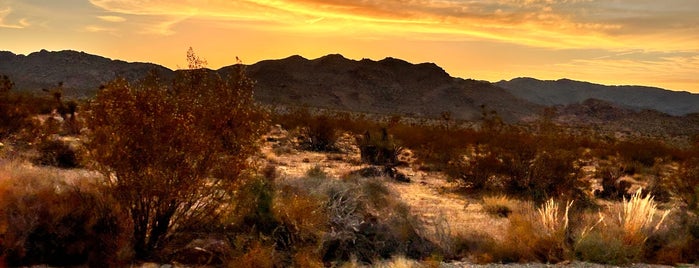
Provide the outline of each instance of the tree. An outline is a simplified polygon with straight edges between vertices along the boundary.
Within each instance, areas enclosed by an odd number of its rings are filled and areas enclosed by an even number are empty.
[[[133,85],[122,79],[117,79],[107,84],[91,104],[91,116],[87,119],[91,130],[88,146],[98,169],[104,174],[110,190],[129,212],[133,221],[134,248],[138,258],[148,258],[166,243],[171,236],[184,229],[216,220],[221,208],[229,203],[235,182],[244,177],[249,165],[249,157],[257,151],[261,134],[267,123],[267,115],[253,100],[253,82],[245,76],[242,68],[232,73],[225,79],[203,68],[203,63],[190,48],[188,52],[189,70],[179,72],[171,85],[165,85],[154,72],[139,83]]]

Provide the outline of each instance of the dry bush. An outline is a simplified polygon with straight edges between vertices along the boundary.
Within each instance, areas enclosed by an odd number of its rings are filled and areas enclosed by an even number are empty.
[[[499,217],[508,217],[512,212],[516,210],[519,205],[518,201],[512,199],[505,195],[497,195],[495,196],[487,196],[482,198],[483,203],[483,207],[486,212],[491,215]]]
[[[535,209],[525,209],[521,212],[510,215],[510,224],[507,230],[505,244],[498,248],[493,254],[495,258],[504,261],[515,261],[522,262],[533,261],[551,263],[555,263],[571,259],[572,248],[569,242],[569,238],[571,227],[569,224],[570,220],[570,210],[572,206],[572,202],[567,203],[563,208],[558,203],[551,199],[545,203],[542,207]]]
[[[310,178],[319,178],[323,179],[328,177],[328,175],[325,171],[321,166],[316,164],[312,167],[308,169],[305,173],[306,176]]]
[[[6,75],[2,75],[0,78],[0,139],[4,139],[14,134],[20,133],[21,131],[31,129],[35,127],[35,123],[30,116],[32,116],[31,107],[24,96],[12,93],[11,90],[14,85]]]
[[[370,131],[366,131],[362,137],[357,139],[357,141],[360,151],[362,161],[369,164],[376,165],[382,165],[391,167],[399,165],[398,156],[402,150],[402,149],[393,138],[393,137],[389,135],[386,128],[382,128],[380,133],[371,133]]]
[[[622,141],[616,144],[615,148],[617,153],[621,155],[626,161],[633,163],[639,163],[643,166],[650,167],[656,162],[656,160],[665,158],[669,156],[674,156],[675,152],[669,147],[660,141],[653,139],[636,139],[638,140]]]
[[[107,84],[97,95],[90,107],[91,113],[88,122],[91,129],[88,144],[90,155],[106,179],[110,187],[109,191],[128,209],[134,223],[134,246],[138,258],[153,258],[157,250],[164,247],[169,238],[179,231],[216,222],[222,205],[229,204],[237,180],[248,177],[249,157],[258,151],[259,140],[266,127],[266,114],[253,100],[253,82],[244,76],[244,70],[240,69],[225,79],[202,68],[200,59],[191,50],[187,53],[191,69],[179,72],[171,85],[163,84],[157,74],[152,74],[139,83],[132,85],[120,78]]]
[[[229,264],[229,267],[242,268],[268,268],[279,267],[279,264],[274,261],[278,259],[276,256],[277,252],[275,250],[273,246],[265,246],[260,243],[255,243],[245,254],[237,258]]]
[[[286,254],[292,254],[291,262],[300,267],[317,266],[320,262],[320,249],[321,241],[328,229],[328,218],[325,200],[319,197],[315,197],[310,195],[301,189],[294,189],[288,188],[280,190],[276,195],[273,208],[273,212],[279,224],[275,229],[273,235],[276,247],[281,250]]]
[[[394,255],[399,254],[416,259],[424,258],[432,254],[436,249],[435,245],[425,239],[422,234],[423,232],[407,207],[388,195],[388,191],[373,183],[367,185],[367,180],[361,179],[351,179],[341,182],[328,182],[320,188],[328,198],[327,208],[330,219],[330,228],[323,240],[322,250],[324,263],[348,262],[354,259],[363,263],[372,263],[377,260],[389,258]],[[374,203],[370,200],[386,200],[382,203]]]
[[[596,224],[583,230],[575,242],[575,255],[582,260],[611,264],[626,264],[634,262],[643,261],[650,249],[648,242],[649,238],[654,237],[655,243],[660,241],[659,232],[667,216],[670,212],[669,210],[659,215],[656,203],[650,195],[642,196],[641,189],[629,199],[624,199],[618,208],[613,208],[608,211],[609,215],[600,214]],[[655,250],[665,247],[666,245],[657,244]],[[666,248],[668,254],[670,248]]]
[[[100,189],[89,185],[77,186],[66,184],[44,172],[37,171],[20,173],[4,173],[10,176],[0,176],[0,256],[6,260],[8,266],[20,266],[44,264],[58,266],[88,265],[98,267],[118,267],[124,265],[130,258],[130,220],[115,200],[101,193]]]
[[[665,182],[665,186],[672,194],[674,196],[680,199],[686,206],[688,211],[693,211],[696,213],[699,206],[699,157],[694,157],[681,162],[678,171]]]
[[[39,165],[53,166],[61,168],[76,168],[80,166],[80,155],[78,151],[65,142],[55,139],[42,139],[37,145],[38,155],[34,162]]]
[[[292,130],[299,129],[302,134],[300,144],[305,150],[320,151],[337,151],[336,143],[339,137],[340,131],[347,128],[343,125],[348,123],[339,119],[337,114],[325,114],[321,113],[313,114],[307,107],[294,109],[285,114],[274,114],[273,122],[281,124],[284,128]]]

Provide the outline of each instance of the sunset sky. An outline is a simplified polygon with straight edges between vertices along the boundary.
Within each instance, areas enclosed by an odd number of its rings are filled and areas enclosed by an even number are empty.
[[[606,84],[628,84],[656,86],[699,93],[699,0],[354,0],[114,0],[0,0],[0,49],[25,54],[45,49],[52,51],[70,49],[128,61],[152,62],[171,68],[186,66],[185,55],[190,46],[215,69],[235,63],[236,56],[248,65],[264,59],[278,59],[297,54],[310,59],[337,52],[351,59],[397,57],[414,63],[435,62],[453,76],[493,81],[525,76],[546,79],[568,78]]]

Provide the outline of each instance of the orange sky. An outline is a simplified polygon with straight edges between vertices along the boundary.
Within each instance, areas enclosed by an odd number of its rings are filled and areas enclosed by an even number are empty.
[[[282,58],[296,54],[309,58],[315,58],[332,53],[339,53],[351,59],[396,57],[412,62],[435,62],[453,76],[494,81],[524,76],[546,79],[568,78],[607,84],[628,84],[656,86],[699,93],[699,0],[373,0],[106,0],[0,0],[0,49],[25,54],[43,49],[54,50],[71,49],[123,60],[153,62],[172,68],[185,65],[185,53],[190,46],[215,69],[235,62],[236,56],[248,64],[267,59]]]

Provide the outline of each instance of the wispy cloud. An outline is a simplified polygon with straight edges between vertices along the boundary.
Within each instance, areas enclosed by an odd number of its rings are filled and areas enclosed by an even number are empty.
[[[118,16],[113,16],[109,15],[107,16],[97,16],[98,19],[108,22],[122,22],[126,21],[126,18]]]
[[[9,23],[7,22],[7,18],[10,13],[12,13],[12,8],[8,7],[0,11],[0,28],[22,29],[27,27],[30,26],[30,25],[29,21],[25,18],[20,19],[15,23]]]
[[[351,1],[329,0],[243,0],[237,1],[211,0],[205,5],[183,0],[168,1],[162,0],[143,1],[133,0],[89,0],[93,5],[112,12],[126,14],[160,16],[170,21],[179,16],[194,17],[226,21],[247,20],[275,22],[298,31],[336,31],[341,34],[345,30],[369,34],[399,34],[410,36],[415,33],[427,33],[440,36],[443,40],[457,40],[465,38],[480,38],[547,48],[609,48],[616,49],[640,46],[641,41],[645,49],[662,50],[687,46],[699,38],[699,32],[696,27],[699,23],[699,6],[692,0],[669,0],[665,1],[639,0],[488,0],[476,1],[452,0],[357,0]]]

